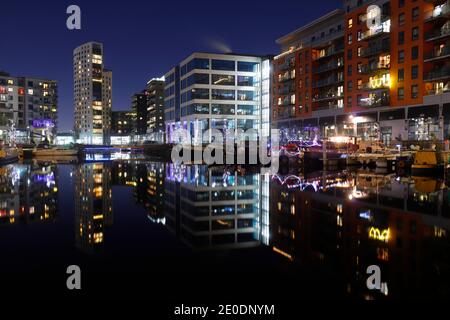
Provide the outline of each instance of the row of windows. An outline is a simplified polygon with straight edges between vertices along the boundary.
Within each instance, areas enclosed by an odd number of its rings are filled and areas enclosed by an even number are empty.
[[[258,105],[240,105],[228,104],[210,104],[194,104],[190,104],[189,106],[183,107],[181,111],[181,115],[184,116],[195,114],[202,114],[225,115],[256,115],[259,109]]]
[[[249,62],[229,60],[208,59],[198,58],[194,58],[186,64],[180,67],[181,77],[195,69],[200,69],[207,70],[211,69],[214,70],[231,71],[235,71],[248,72],[259,72],[259,62]]]
[[[256,77],[248,76],[240,76],[229,75],[211,74],[211,78],[209,74],[196,73],[181,81],[181,90],[191,86],[195,84],[199,84],[229,86],[254,86],[258,83],[258,79]],[[235,81],[237,77],[237,82]]]
[[[256,101],[259,96],[253,91],[239,90],[213,89],[212,88],[210,96],[210,89],[200,88],[195,88],[186,92],[181,95],[181,104],[191,100],[196,99],[201,99],[210,100],[208,99],[217,100],[234,100],[245,101]]]

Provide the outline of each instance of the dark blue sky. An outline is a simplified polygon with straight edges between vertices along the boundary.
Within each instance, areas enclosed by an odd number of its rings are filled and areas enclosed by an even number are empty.
[[[82,42],[93,41],[104,42],[104,66],[113,70],[113,110],[122,110],[130,107],[130,96],[144,88],[148,79],[162,75],[175,64],[194,51],[218,51],[217,47],[224,46],[235,52],[262,54],[277,54],[279,50],[275,40],[281,36],[326,13],[341,6],[342,0],[320,0],[312,1],[294,0],[270,1],[253,0],[203,1],[154,1],[150,0],[104,1],[82,0],[43,1],[2,1],[1,12],[2,39],[0,43],[0,70],[4,70],[14,75],[26,75],[59,80],[59,114],[60,130],[68,130],[72,128],[73,111],[72,106],[72,50]],[[81,6],[82,16],[82,31],[69,31],[66,27],[66,9],[71,3]]]

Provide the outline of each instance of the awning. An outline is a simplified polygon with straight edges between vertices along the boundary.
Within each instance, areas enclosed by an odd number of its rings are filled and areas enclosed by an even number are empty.
[[[408,119],[421,118],[426,118],[430,117],[431,118],[435,117],[435,118],[439,117],[439,105],[429,105],[431,106],[412,107],[408,108]]]
[[[405,109],[401,108],[395,110],[389,111],[380,112],[379,119],[379,121],[397,120],[401,120],[405,119],[405,114],[406,116]]]

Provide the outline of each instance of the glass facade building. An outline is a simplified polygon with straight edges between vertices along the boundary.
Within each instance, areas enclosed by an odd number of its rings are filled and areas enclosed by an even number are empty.
[[[268,135],[270,115],[269,109],[270,95],[270,58],[266,57],[225,54],[194,53],[165,74],[165,113],[166,141],[170,143],[177,142],[176,129],[184,129],[190,133],[191,143],[197,145],[210,142],[212,138],[203,136],[207,129],[217,129],[225,139],[234,138],[235,130],[240,129],[246,130],[253,129]]]

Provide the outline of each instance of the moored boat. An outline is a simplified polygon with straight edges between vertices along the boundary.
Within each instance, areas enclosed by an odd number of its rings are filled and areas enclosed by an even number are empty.
[[[442,174],[444,169],[443,165],[439,163],[438,159],[438,155],[436,151],[417,151],[414,157],[414,161],[411,168],[411,172],[412,176],[436,176]]]
[[[0,152],[0,165],[4,165],[13,163],[17,162],[19,158],[17,150],[13,149],[1,149]]]

